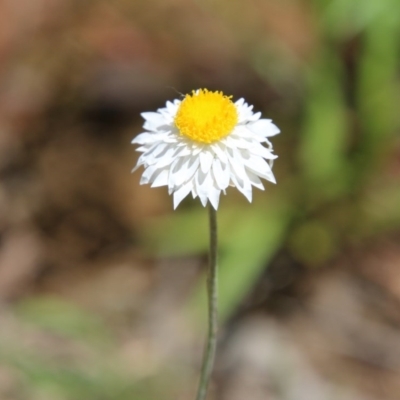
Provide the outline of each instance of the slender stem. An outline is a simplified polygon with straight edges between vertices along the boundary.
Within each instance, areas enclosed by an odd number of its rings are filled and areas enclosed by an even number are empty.
[[[216,210],[209,204],[209,225],[210,233],[209,256],[209,267],[207,279],[208,299],[208,333],[203,358],[200,378],[196,400],[205,400],[209,383],[213,368],[216,350],[217,338],[218,316],[218,302],[217,285],[218,281],[217,266],[217,219]]]

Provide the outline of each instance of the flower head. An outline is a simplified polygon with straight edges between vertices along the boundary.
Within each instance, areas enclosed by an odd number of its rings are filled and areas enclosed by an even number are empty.
[[[249,106],[242,98],[235,102],[221,92],[212,92],[205,89],[200,89],[185,96],[183,100],[176,100],[166,103],[166,107],[153,112],[146,112],[141,114],[145,120],[144,127],[146,131],[138,135],[132,142],[141,146],[136,149],[142,153],[133,172],[142,165],[145,169],[139,184],[151,183],[151,187],[168,186],[169,194],[173,194],[174,209],[190,192],[194,198],[199,197],[204,207],[208,200],[216,210],[218,207],[220,194],[226,190],[228,186],[235,186],[251,203],[252,197],[252,186],[264,190],[260,177],[275,183],[275,179],[271,169],[273,160],[278,157],[272,153],[273,149],[268,138],[281,132],[269,119],[261,119],[261,113],[252,113],[253,106]]]

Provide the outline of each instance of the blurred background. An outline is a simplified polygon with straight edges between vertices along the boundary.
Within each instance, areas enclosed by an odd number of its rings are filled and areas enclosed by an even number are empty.
[[[193,398],[199,373],[205,329],[204,275],[207,256],[207,214],[198,201],[185,200],[175,213],[165,188],[152,189],[139,185],[141,171],[129,174],[138,159],[130,140],[143,130],[140,112],[154,110],[196,88],[207,88],[244,98],[281,128],[282,134],[274,138],[277,185],[266,184],[266,192],[255,191],[252,205],[233,188],[222,200],[219,211],[220,235],[220,340],[210,400],[388,400],[400,398],[400,97],[400,4],[395,0],[129,0],[1,0],[0,9],[0,400],[184,400]]]

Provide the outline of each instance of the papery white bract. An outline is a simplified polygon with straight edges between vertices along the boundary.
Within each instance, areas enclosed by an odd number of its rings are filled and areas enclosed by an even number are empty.
[[[278,157],[273,154],[272,145],[268,138],[281,132],[269,119],[261,119],[261,112],[253,113],[253,106],[249,106],[242,98],[234,103],[220,92],[212,92],[200,89],[182,99],[166,103],[166,107],[153,112],[146,112],[141,114],[145,121],[143,128],[147,131],[137,136],[132,142],[141,146],[136,149],[142,153],[133,171],[143,165],[145,169],[141,178],[140,184],[149,184],[153,187],[168,186],[169,194],[173,194],[174,209],[190,192],[194,198],[199,197],[204,207],[208,200],[216,210],[218,207],[220,194],[226,190],[228,186],[235,186],[251,203],[252,197],[252,186],[264,190],[260,177],[275,183],[275,179],[271,169],[273,160]]]

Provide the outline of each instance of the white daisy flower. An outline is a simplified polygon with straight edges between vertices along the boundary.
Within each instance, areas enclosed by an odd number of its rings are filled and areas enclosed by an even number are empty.
[[[169,194],[173,194],[174,210],[184,198],[191,193],[194,198],[199,197],[204,207],[208,200],[217,210],[221,192],[225,193],[228,186],[236,187],[251,203],[252,197],[252,185],[264,191],[260,177],[276,184],[271,168],[273,160],[277,157],[268,138],[281,132],[269,119],[261,119],[261,112],[253,113],[253,106],[249,106],[242,98],[233,103],[230,97],[226,96],[221,92],[212,92],[205,89],[200,89],[185,96],[183,100],[168,101],[165,108],[158,109],[157,112],[146,112],[141,114],[145,121],[143,128],[147,131],[138,135],[132,142],[141,146],[136,150],[142,153],[133,172],[142,165],[145,169],[139,184],[149,184],[153,187],[168,186]]]

